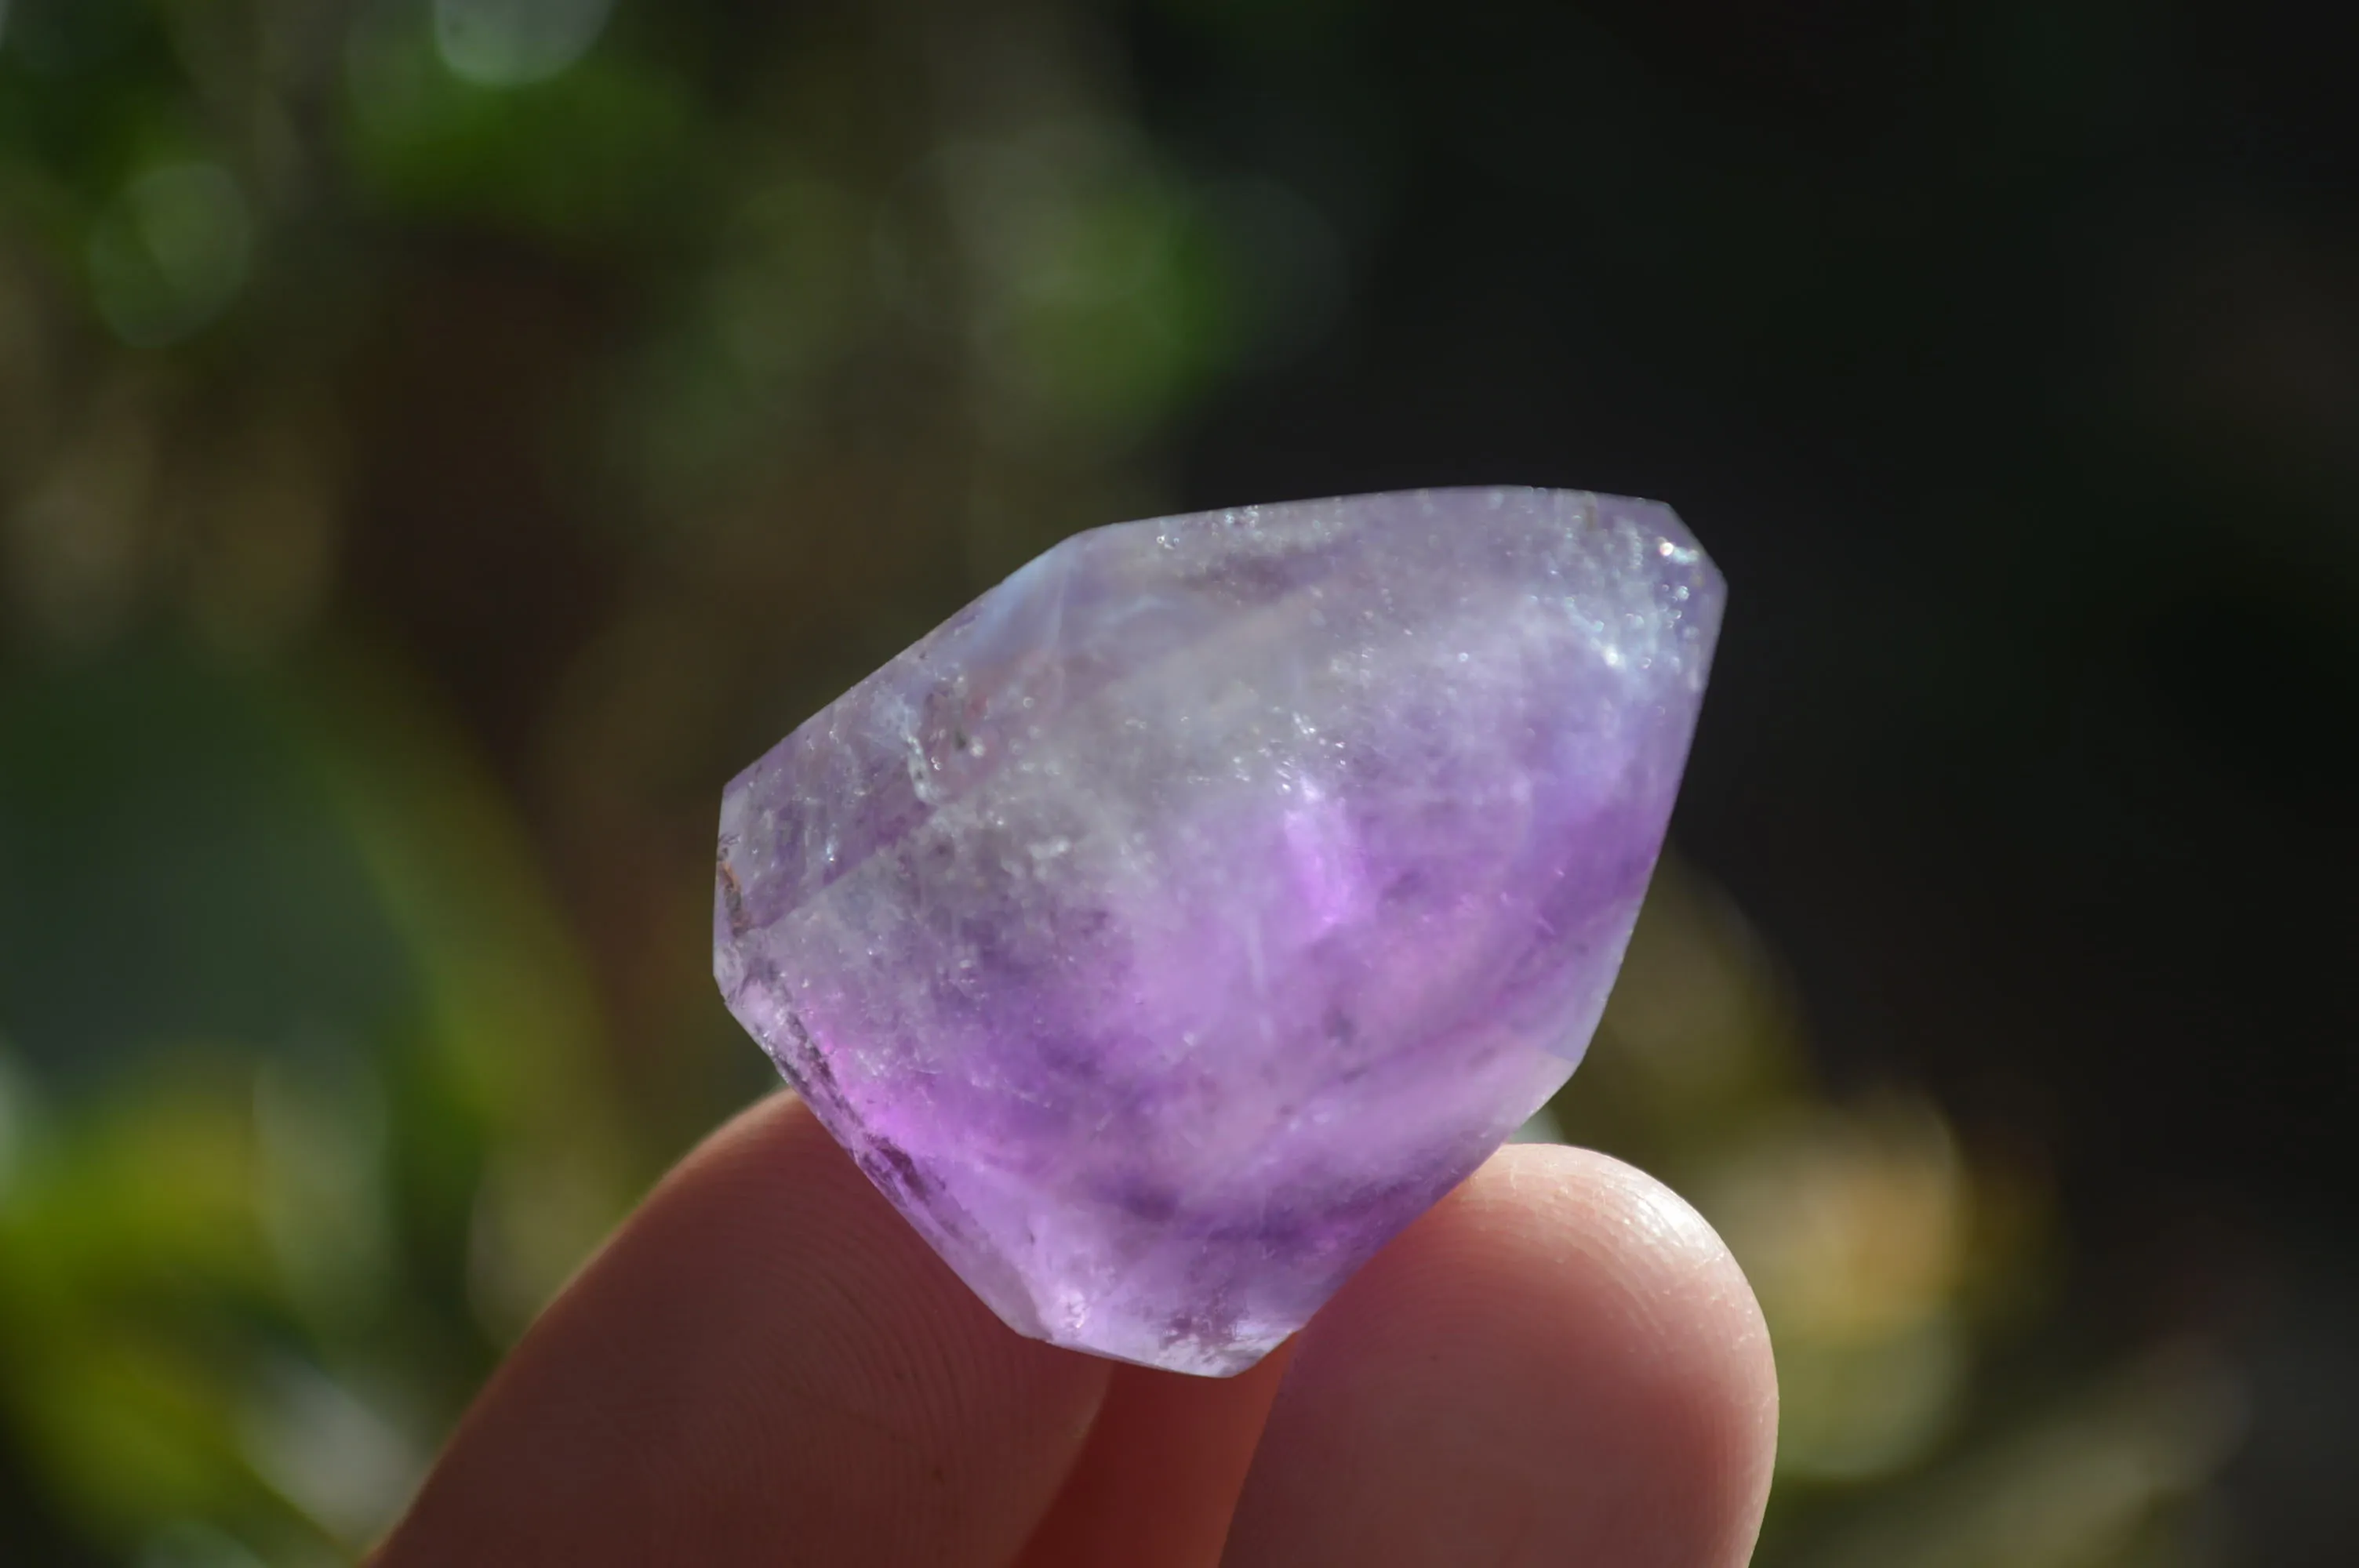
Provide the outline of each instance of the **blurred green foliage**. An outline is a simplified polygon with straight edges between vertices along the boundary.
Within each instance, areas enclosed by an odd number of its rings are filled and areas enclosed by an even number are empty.
[[[0,450],[7,468],[0,735],[0,1535],[58,1561],[344,1562],[383,1527],[496,1353],[663,1162],[761,1079],[712,1010],[700,948],[711,791],[743,752],[1059,532],[1146,505],[1131,454],[1236,351],[1232,245],[1201,192],[1156,156],[1104,94],[1086,27],[1050,5],[880,16],[849,5],[768,22],[584,0],[187,4],[19,0],[0,30]],[[1005,36],[1033,79],[992,99],[959,86],[956,52]],[[446,564],[503,530],[525,541],[509,580],[474,580]]]
[[[662,1163],[763,1080],[704,978],[712,798],[734,766],[985,583],[1071,528],[1156,509],[1158,441],[1238,366],[1300,346],[1334,311],[1348,243],[1281,185],[1195,178],[1139,124],[1097,14],[1057,0],[773,8],[520,0],[12,0],[0,17],[0,1537],[8,1561],[310,1564],[350,1561],[386,1523],[496,1354]],[[1636,1158],[1690,1191],[1746,1260],[1770,1314],[1787,1387],[1785,1479],[1765,1553],[1776,1563],[2106,1565],[2172,1560],[2233,1429],[2233,1388],[2201,1354],[2039,1353],[2057,1248],[2039,1173],[1964,1152],[1938,1108],[1908,1092],[1837,1102],[1813,1084],[1777,965],[1698,872],[1669,865],[1563,1130]],[[1240,49],[1299,39],[1351,8],[1176,6]]]
[[[1937,1106],[1909,1093],[1832,1098],[1811,1082],[1793,995],[1764,946],[1712,885],[1674,857],[1662,866],[1590,1060],[1559,1099],[1546,1131],[1616,1152],[1666,1178],[1695,1202],[1743,1261],[1769,1323],[1781,1383],[1778,1483],[1759,1560],[1769,1564],[2118,1565],[2203,1561],[2212,1549],[2204,1492],[2234,1448],[2242,1420],[2238,1378],[2215,1349],[2172,1344],[2121,1357],[2064,1335],[2055,1316],[2062,1241],[2042,1173],[2018,1155],[1966,1152]]]
[[[586,974],[495,792],[394,682],[361,667],[283,678],[144,652],[21,674],[0,700],[0,856],[10,1025],[0,1230],[0,1372],[24,1461],[58,1510],[56,1527],[117,1552],[197,1520],[282,1561],[332,1560],[364,1542],[407,1489],[435,1432],[511,1336],[616,1213],[636,1171],[601,1081],[601,1038]]]

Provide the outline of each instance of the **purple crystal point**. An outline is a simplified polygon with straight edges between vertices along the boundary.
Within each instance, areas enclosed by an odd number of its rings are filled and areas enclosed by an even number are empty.
[[[873,1179],[983,1298],[1021,1333],[1121,1359],[1205,1375],[1240,1372],[1302,1325],[1362,1262],[1479,1164],[1565,1081],[1584,1051],[1618,967],[1665,830],[1701,697],[1723,597],[1719,574],[1661,504],[1560,491],[1462,490],[1329,499],[1122,524],[1075,535],[1041,556],[798,729],[726,788],[720,833],[715,969],[728,1006]]]

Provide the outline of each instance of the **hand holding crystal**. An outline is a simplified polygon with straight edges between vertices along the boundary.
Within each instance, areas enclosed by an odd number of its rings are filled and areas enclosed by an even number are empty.
[[[1730,1568],[1747,1561],[1767,1488],[1776,1427],[1775,1373],[1753,1292],[1716,1236],[1680,1199],[1642,1173],[1599,1154],[1551,1145],[1510,1145],[1378,1253],[1294,1339],[1240,1377],[1216,1380],[1112,1362],[1016,1336],[961,1282],[794,1098],[757,1105],[683,1162],[529,1332],[467,1418],[375,1568],[624,1564],[1158,1568],[1563,1564],[1619,1568]]]
[[[1750,1554],[1774,1451],[1776,1382],[1757,1306],[1710,1227],[1659,1184],[1599,1154],[1502,1141],[1572,1073],[1605,1001],[1669,816],[1720,620],[1720,578],[1667,507],[1585,492],[1487,490],[1359,497],[1125,524],[1068,539],[832,704],[743,773],[723,795],[713,931],[722,996],[797,1092],[753,1109],[690,1158],[550,1310],[489,1387],[380,1564],[1333,1564],[1582,1563],[1724,1568]]]

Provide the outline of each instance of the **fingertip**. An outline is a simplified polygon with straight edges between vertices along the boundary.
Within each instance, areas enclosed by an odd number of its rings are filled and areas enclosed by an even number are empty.
[[[1274,1408],[1231,1535],[1228,1562],[1240,1565],[1320,1561],[1412,1564],[1540,1558],[1699,1568],[1745,1563],[1758,1528],[1775,1444],[1776,1383],[1765,1325],[1743,1273],[1707,1223],[1669,1189],[1624,1163],[1586,1151],[1529,1145],[1507,1148],[1371,1263],[1306,1331]]]

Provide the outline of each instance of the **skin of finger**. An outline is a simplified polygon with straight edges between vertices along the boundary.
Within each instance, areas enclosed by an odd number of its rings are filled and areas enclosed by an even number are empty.
[[[1223,1560],[1232,1568],[1347,1563],[1370,1568],[1467,1564],[1591,1564],[1618,1568],[1730,1568],[1748,1561],[1767,1498],[1776,1438],[1777,1383],[1766,1328],[1743,1273],[1707,1224],[1670,1191],[1625,1164],[1586,1151],[1525,1144],[1506,1149],[1364,1269],[1302,1335],[1245,1488]]]
[[[1109,1386],[1107,1365],[1016,1336],[989,1313],[882,1198],[799,1102],[783,1096],[751,1109],[685,1161],[531,1329],[467,1417],[406,1519],[374,1561],[379,1567],[679,1563],[700,1564],[996,1564],[1012,1561],[1073,1467]]]
[[[1285,1346],[1233,1379],[1203,1379],[1128,1365],[1114,1368],[1111,1389],[1082,1458],[1021,1559],[1022,1568],[1093,1568],[1114,1563],[1127,1568],[1210,1568],[1218,1562],[1232,1515],[1291,1347]]]

